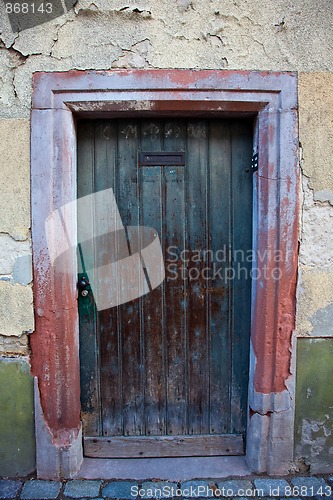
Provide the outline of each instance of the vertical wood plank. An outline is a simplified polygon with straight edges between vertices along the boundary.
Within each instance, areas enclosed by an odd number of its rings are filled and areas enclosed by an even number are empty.
[[[122,435],[122,370],[121,347],[121,334],[118,322],[118,307],[111,307],[98,313],[98,326],[100,339],[101,389],[102,436]],[[95,155],[94,168],[95,188],[96,192],[112,188],[116,194],[117,124],[115,120],[110,121],[100,120],[94,122],[95,128]],[[117,255],[118,242],[115,236],[111,234],[97,240],[95,247],[95,261],[100,265],[107,265],[113,257]],[[104,209],[103,213],[95,213],[95,226],[99,235],[99,227],[104,224],[103,220],[111,215]],[[96,272],[98,286],[108,287],[112,284],[104,281],[109,279],[103,275],[97,265]]]
[[[252,153],[252,123],[245,121],[233,121],[231,125],[232,155],[232,163],[231,167],[232,177],[231,195],[232,199],[232,229],[233,267],[236,275],[233,280],[232,311],[232,358],[231,381],[231,422],[230,433],[235,429],[239,432],[246,432],[246,417],[249,359],[251,281],[250,277],[251,263],[247,258],[247,250],[252,248],[252,173],[250,168]],[[246,172],[247,168],[251,171]]]
[[[189,384],[189,406],[188,410],[189,420],[188,434],[209,433],[209,350],[207,330],[207,283],[204,277],[204,268],[207,267],[206,257],[200,254],[208,248],[207,234],[208,230],[207,181],[207,163],[208,157],[206,121],[189,121],[187,127],[187,156],[186,175],[187,193],[186,197],[187,205],[188,251],[188,262],[187,305],[189,313],[187,317],[187,324]]]
[[[143,343],[145,362],[145,411],[146,435],[163,435],[167,432],[165,426],[166,420],[165,354],[164,317],[163,307],[164,283],[142,298],[142,321]],[[162,167],[158,166],[140,167],[140,202],[141,212],[140,225],[154,228],[158,233],[160,240],[164,240],[162,217],[162,210],[164,194],[162,190]],[[142,151],[161,151],[163,140],[162,125],[160,121],[150,121],[144,120],[141,124],[141,145]]]
[[[210,192],[210,222],[211,278],[209,282],[209,315],[210,345],[210,434],[225,433],[229,431],[230,412],[229,399],[230,384],[231,354],[230,311],[231,304],[230,281],[225,279],[229,264],[230,224],[230,176],[231,154],[229,125],[227,120],[210,120],[209,132]]]
[[[166,429],[168,435],[182,435],[187,433],[187,362],[186,339],[186,282],[183,278],[181,256],[186,247],[185,220],[185,167],[165,166],[163,170],[163,180],[165,184],[164,235],[164,252],[166,269],[165,292],[165,316],[166,356],[167,420]],[[164,151],[184,151],[186,143],[186,125],[184,121],[173,120],[164,122]]]
[[[143,355],[141,350],[140,305],[139,298],[119,306],[120,324],[122,339],[122,370],[123,392],[123,435],[144,435],[144,390],[142,366],[143,362]],[[137,152],[138,148],[138,128],[135,120],[119,120],[118,139],[118,162],[117,166],[118,186],[116,197],[119,210],[124,226],[137,226],[139,222],[138,174]],[[127,287],[128,283],[120,283],[120,287]]]
[[[78,123],[78,197],[113,187],[124,226],[153,226],[159,234],[167,267],[170,247],[177,247],[171,258],[180,257],[181,250],[188,250],[172,269],[178,276],[176,280],[168,280],[168,268],[165,283],[142,298],[96,314],[96,310],[90,293],[88,298],[79,297],[80,317],[81,395],[85,435],[94,436],[157,436],[181,434],[221,434],[245,431],[250,317],[250,280],[243,274],[250,271],[251,263],[242,256],[239,269],[239,258],[252,245],[252,174],[246,172],[252,153],[252,132],[250,123],[218,120],[191,120],[187,123],[179,120],[151,121],[113,120]],[[141,167],[138,171],[137,154],[139,147],[144,151],[176,151],[186,149],[186,167]],[[84,247],[87,269],[103,263],[123,245],[130,251],[130,242],[118,240],[86,243]],[[98,227],[100,214],[95,214],[93,203],[78,218],[78,233],[90,226],[92,238]],[[232,264],[235,278],[225,274],[230,264],[228,257],[229,245],[238,257]]]
[[[101,434],[100,395],[99,335],[97,324],[97,314],[92,292],[86,297],[78,296],[80,338],[80,366],[81,388],[81,402],[83,430],[86,435],[97,436]],[[94,127],[92,122],[78,121],[78,145],[77,160],[78,176],[77,195],[79,199],[94,192]],[[79,246],[78,257],[78,264],[79,276],[86,276],[85,269],[94,269],[94,209],[93,198],[85,204],[84,213],[81,212],[78,204],[78,243],[82,242],[83,234],[90,234],[92,239]]]

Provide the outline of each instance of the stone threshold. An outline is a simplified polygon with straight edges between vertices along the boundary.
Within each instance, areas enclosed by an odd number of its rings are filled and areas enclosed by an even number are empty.
[[[84,458],[83,464],[79,472],[75,477],[82,479],[101,479],[105,480],[120,479],[145,480],[153,478],[161,480],[180,481],[192,479],[204,479],[208,477],[221,478],[232,477],[242,477],[250,475],[251,473],[246,464],[244,456],[223,456],[221,457],[161,458],[112,459]]]

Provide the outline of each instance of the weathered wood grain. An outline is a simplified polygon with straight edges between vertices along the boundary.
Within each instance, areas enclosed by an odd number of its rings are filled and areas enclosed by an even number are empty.
[[[185,120],[175,119],[127,120],[101,120],[79,124],[78,174],[80,196],[113,187],[123,226],[151,226],[158,233],[164,255],[166,279],[163,284],[142,297],[98,313],[90,301],[89,318],[80,305],[82,406],[85,435],[85,452],[87,456],[177,456],[243,454],[243,435],[245,435],[250,321],[250,279],[232,279],[236,263],[232,257],[234,249],[245,252],[251,248],[252,228],[251,222],[252,174],[246,171],[251,159],[252,131],[250,122],[233,120],[201,119]],[[107,263],[108,256],[126,251],[133,254],[145,246],[132,227],[130,237],[125,233],[108,242],[102,237],[85,246],[88,262]],[[185,166],[139,165],[138,157],[141,151],[160,152],[185,151]],[[80,214],[79,223],[91,225],[91,235],[101,214],[94,213],[93,206],[89,214]],[[149,283],[148,273],[140,268],[129,278],[134,283],[136,273],[143,272]],[[104,284],[105,277],[96,270],[99,281]],[[120,283],[125,290],[130,283]]]
[[[154,457],[177,457],[235,455],[240,455],[244,453],[243,439],[242,435],[232,435],[227,435],[178,436],[148,437],[130,437],[122,438],[118,437],[110,438],[96,438],[88,437],[84,438],[85,455],[89,457],[112,458],[126,458],[131,457],[135,458]]]

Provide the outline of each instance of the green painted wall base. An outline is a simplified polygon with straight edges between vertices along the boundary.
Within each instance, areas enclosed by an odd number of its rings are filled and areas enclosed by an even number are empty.
[[[299,338],[297,348],[296,395],[295,436],[295,458],[300,461],[310,466],[311,472],[333,472],[333,338]],[[34,405],[33,398],[33,379],[30,374],[30,365],[25,359],[0,358],[0,477],[25,476],[35,470]]]
[[[34,424],[33,379],[30,374],[30,367],[27,361],[20,359],[0,358],[0,475],[2,477],[25,476],[35,470],[35,447]]]
[[[299,338],[297,346],[296,391],[295,446],[296,458],[310,466],[311,472],[333,472],[333,338]]]

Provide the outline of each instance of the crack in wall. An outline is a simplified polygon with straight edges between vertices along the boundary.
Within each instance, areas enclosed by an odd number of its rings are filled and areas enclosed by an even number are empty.
[[[53,54],[54,49],[59,39],[59,35],[61,30],[63,27],[64,26],[68,24],[66,23],[72,22],[75,20],[73,19],[66,19],[63,23],[59,25],[53,38],[53,42],[51,47],[49,55],[54,58],[58,60],[62,58],[56,58]]]
[[[179,46],[181,52],[184,47],[193,50],[193,58],[184,55],[184,64],[202,66],[211,60],[213,65],[220,62],[220,68],[229,65],[228,58],[232,67],[251,65],[253,51],[268,58],[273,54],[269,39],[259,37],[258,30],[279,34],[276,43],[288,66],[290,60],[295,61],[296,57],[286,42],[283,34],[288,28],[284,17],[277,23],[266,24],[256,21],[248,16],[225,15],[218,10],[212,11],[213,21],[191,26],[192,21],[195,17],[193,12],[197,12],[191,0],[178,0],[167,15],[153,18],[155,6],[147,10],[139,5],[128,5],[115,9],[103,9],[98,6],[99,2],[91,2],[88,7],[76,8],[75,18],[66,18],[63,23],[56,26],[54,31],[47,31],[50,44],[44,52],[33,52],[33,47],[28,55],[23,55],[24,50],[22,39],[19,45],[20,33],[16,34],[8,48],[0,36],[0,48],[5,49],[11,55],[13,66],[8,69],[13,72],[12,87],[14,97],[30,112],[30,108],[28,79],[33,71],[39,70],[52,71],[59,68],[82,69],[84,63],[80,64],[74,57],[78,49],[72,46],[70,55],[62,55],[63,48],[58,50],[60,40],[68,38],[68,44],[72,44],[76,37],[62,32],[63,28],[81,16],[86,16],[88,20],[95,18],[98,27],[98,15],[116,15],[122,20],[131,20],[133,29],[132,44],[119,42],[116,34],[113,41],[100,42],[89,38],[88,47],[115,47],[122,53],[116,57],[112,53],[110,66],[119,68],[138,67],[162,67],[166,65],[179,64],[179,60],[165,57],[163,49],[168,53],[168,46],[162,47],[160,59],[153,60],[155,45],[159,35],[159,30],[164,30],[165,40],[172,42],[175,52]],[[330,201],[324,199],[325,194],[316,194],[308,184],[308,179],[303,170],[303,151],[300,156],[300,167],[304,183],[301,188],[303,192],[303,199],[300,205],[301,229],[308,225],[304,218],[305,211],[316,207],[329,206]],[[154,19],[154,24],[145,25],[149,30],[145,39],[139,32],[139,40],[135,42],[137,25],[145,19]],[[208,52],[214,52],[209,45],[217,47],[224,46],[228,57],[217,57],[209,59]],[[87,62],[87,68],[100,69],[106,64],[96,57],[96,62]],[[262,416],[267,416],[287,412],[289,408],[263,413],[252,411]],[[283,177],[267,177],[256,174],[262,179],[269,181],[287,181]],[[234,44],[235,29],[239,29],[239,47]],[[290,398],[294,398],[287,379],[284,382]],[[312,206],[306,205],[306,196],[310,197],[312,193]],[[17,72],[18,68],[31,61],[27,69]],[[298,237],[303,245],[305,236],[303,230]],[[200,52],[202,47],[207,51],[207,59]],[[180,24],[186,28],[182,34]],[[62,63],[57,65],[52,59]],[[250,60],[243,64],[246,57]],[[185,14],[180,16],[179,11]],[[69,25],[68,32],[72,29]],[[177,43],[178,39],[183,43]],[[8,83],[10,78],[6,76]],[[257,67],[253,62],[253,67]]]
[[[152,67],[149,63],[148,58],[149,52],[151,49],[151,44],[149,38],[145,38],[139,41],[132,45],[131,49],[122,49],[123,54],[117,59],[112,62],[112,67],[123,68],[130,67],[137,68]]]

